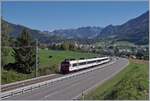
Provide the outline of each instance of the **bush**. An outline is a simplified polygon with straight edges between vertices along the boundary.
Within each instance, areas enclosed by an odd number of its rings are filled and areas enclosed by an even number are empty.
[[[52,56],[49,56],[49,58],[52,58]]]
[[[15,70],[17,65],[14,63],[9,63],[3,67],[5,68],[3,69],[8,70]]]
[[[47,67],[42,67],[44,68],[39,68],[38,71],[39,76],[50,74],[51,74],[51,72],[49,68]]]
[[[5,68],[3,69],[8,70],[15,70],[17,72],[25,74],[31,74],[31,68],[26,68],[26,70],[22,67],[24,67],[24,64],[16,63],[9,63],[3,67]]]
[[[3,74],[1,78],[2,80],[1,79],[3,85],[4,84],[13,82],[27,79],[31,78],[34,76],[31,74],[25,74],[19,73],[15,71],[11,70],[7,71],[8,70],[2,70],[2,74]]]
[[[59,72],[58,67],[57,65],[53,65],[49,67],[43,67],[38,69],[38,72],[40,76],[45,75],[47,75],[53,73],[58,73]]]

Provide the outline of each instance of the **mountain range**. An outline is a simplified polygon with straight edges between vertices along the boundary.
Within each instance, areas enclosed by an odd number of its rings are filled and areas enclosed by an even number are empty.
[[[52,32],[48,34],[53,35],[63,36],[67,38],[68,39],[74,39],[78,38],[82,39],[86,38],[84,39],[90,39],[94,38],[101,32],[102,28],[101,27],[97,27],[93,26],[95,27],[88,26],[86,27],[80,27],[76,29],[66,29],[62,30],[64,29],[60,30],[55,30]]]
[[[38,40],[42,43],[48,43],[54,41],[60,41],[69,39],[78,39],[82,40],[86,39],[99,40],[103,39],[118,40],[122,40],[131,42],[135,44],[148,44],[149,40],[149,11],[148,11],[143,14],[133,19],[132,19],[121,25],[115,25],[117,26],[111,25],[109,25],[103,28],[101,27],[93,26],[81,27],[74,29],[60,29],[49,32],[50,31],[44,31],[37,30],[20,25],[14,24],[2,19],[2,23],[3,22],[9,25],[11,29],[10,36],[15,38],[19,36],[21,32],[24,28],[28,30],[31,34],[34,39],[40,39]]]
[[[148,37],[149,39],[149,11],[147,11],[147,12],[138,17],[135,18],[130,20],[125,23],[124,24],[115,26],[111,25],[107,26],[102,30],[98,36],[98,38],[107,38],[119,40],[123,40],[132,42],[136,44],[147,44],[149,40]]]

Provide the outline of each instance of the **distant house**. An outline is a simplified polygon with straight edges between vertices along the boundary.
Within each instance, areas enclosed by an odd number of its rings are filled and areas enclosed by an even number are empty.
[[[45,50],[48,50],[48,48],[45,48]]]
[[[136,56],[132,55],[130,55],[130,58],[135,59],[136,59]]]

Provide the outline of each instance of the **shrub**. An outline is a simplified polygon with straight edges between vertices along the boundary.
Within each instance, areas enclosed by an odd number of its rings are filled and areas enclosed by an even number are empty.
[[[58,67],[56,64],[48,67],[43,67],[38,69],[38,72],[40,76],[43,75],[47,75],[53,73],[58,73],[59,72]]]
[[[28,79],[33,77],[33,75],[31,74],[25,74],[19,73],[15,71],[11,70],[7,71],[8,70],[2,70],[2,74],[3,74],[1,78],[2,80],[2,84],[4,84],[17,81]]]

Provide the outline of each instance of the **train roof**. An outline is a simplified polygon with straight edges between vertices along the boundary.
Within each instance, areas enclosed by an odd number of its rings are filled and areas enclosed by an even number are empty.
[[[101,59],[110,58],[108,57],[98,57],[96,58],[85,59],[73,60],[66,60],[66,62],[74,63],[81,62],[92,61]]]

